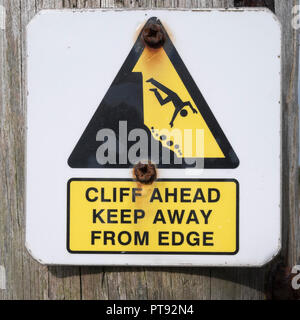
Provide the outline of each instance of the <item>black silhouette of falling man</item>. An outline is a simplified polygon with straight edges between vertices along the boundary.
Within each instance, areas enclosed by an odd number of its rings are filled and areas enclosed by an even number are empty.
[[[175,108],[175,110],[170,123],[169,123],[172,129],[174,122],[179,112],[180,112],[181,116],[185,117],[188,114],[186,110],[182,110],[185,106],[189,106],[191,109],[193,113],[197,113],[197,111],[192,105],[189,101],[183,102],[177,94],[154,79],[152,78],[146,81],[157,87],[149,90],[153,91],[157,99],[161,105],[162,106],[170,102],[172,102]],[[166,94],[167,94],[167,96],[164,100],[158,91],[157,88]]]

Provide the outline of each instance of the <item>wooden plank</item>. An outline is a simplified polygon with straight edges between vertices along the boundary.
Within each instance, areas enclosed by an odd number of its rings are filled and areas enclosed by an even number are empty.
[[[291,267],[300,262],[300,224],[298,206],[298,163],[299,147],[298,94],[298,62],[299,44],[298,31],[293,28],[291,23],[293,16],[292,11],[293,7],[299,4],[298,0],[281,1],[275,0],[275,8],[277,15],[281,21],[283,33],[282,58],[282,95],[283,117],[283,177],[282,191],[283,191],[283,243],[282,258],[287,265]]]
[[[165,299],[264,299],[265,282],[269,268],[256,269],[192,268],[141,268],[77,267],[45,267],[34,261],[27,252],[24,246],[24,160],[26,95],[25,84],[25,25],[41,8],[71,8],[128,7],[184,7],[188,8],[207,7],[233,7],[233,0],[157,1],[145,0],[141,1],[81,0],[0,0],[0,4],[6,7],[6,29],[0,32],[0,175],[2,183],[0,185],[0,265],[6,266],[7,290],[0,290],[0,299]],[[283,152],[284,170],[283,175],[284,241],[285,245],[282,256],[291,265],[295,264],[300,251],[299,224],[298,212],[296,207],[297,193],[298,119],[297,114],[297,42],[296,31],[291,28],[291,8],[299,2],[295,0],[278,1],[274,2],[276,12],[282,22],[284,34],[283,69],[283,121],[284,141]]]
[[[283,228],[283,238],[282,242],[283,246],[281,253],[276,260],[263,268],[247,269],[233,269],[224,272],[222,269],[216,269],[212,271],[212,299],[222,299],[230,296],[243,299],[262,299],[266,297],[265,291],[270,287],[269,280],[271,271],[276,269],[273,265],[282,262],[288,267],[292,267],[299,262],[300,253],[299,248],[299,240],[300,224],[298,206],[298,156],[299,152],[298,103],[298,41],[297,30],[293,29],[291,24],[292,18],[292,8],[299,3],[297,0],[289,0],[287,1],[275,0],[275,11],[282,25],[283,34],[282,53],[282,98],[283,122],[282,131],[283,147],[282,151],[283,157],[282,186],[283,196],[282,200]],[[247,5],[256,1],[238,1]],[[267,1],[268,6],[273,9],[274,5],[269,1]],[[267,292],[267,297],[272,297],[272,293]],[[219,288],[226,289],[223,292]],[[219,281],[223,278],[227,279]]]
[[[22,81],[21,44],[20,29],[21,31],[21,22],[20,2],[16,0],[2,2],[6,9],[6,25],[5,30],[1,30],[1,63],[0,67],[1,73],[1,93],[0,112],[1,116],[0,137],[0,173],[1,177],[0,192],[1,196],[0,207],[1,243],[0,264],[4,266],[6,270],[7,284],[8,290],[0,292],[1,298],[23,298],[25,289],[23,283],[27,281],[23,272],[24,260],[22,247],[24,242],[24,164],[24,137],[25,133],[24,126],[24,106],[21,93]]]

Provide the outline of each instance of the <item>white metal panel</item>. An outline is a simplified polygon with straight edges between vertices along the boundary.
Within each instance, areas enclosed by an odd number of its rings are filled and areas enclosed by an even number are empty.
[[[35,258],[46,264],[113,265],[248,266],[257,266],[266,263],[279,251],[281,244],[281,192],[280,188],[281,142],[280,76],[281,32],[279,23],[273,14],[266,10],[196,10],[192,11],[174,10],[154,10],[124,11],[91,10],[86,11],[41,11],[31,22],[27,28],[28,72],[28,104],[27,127],[26,241],[28,249]],[[131,49],[140,28],[152,16],[158,17],[167,27],[176,48],[238,156],[241,163],[237,169],[206,169],[196,178],[207,179],[237,179],[240,185],[240,242],[238,254],[232,256],[202,255],[146,255],[70,254],[66,249],[66,195],[67,181],[72,178],[131,178],[131,169],[71,169],[67,163],[67,159]],[[186,171],[175,169],[160,169],[160,178],[186,178]]]

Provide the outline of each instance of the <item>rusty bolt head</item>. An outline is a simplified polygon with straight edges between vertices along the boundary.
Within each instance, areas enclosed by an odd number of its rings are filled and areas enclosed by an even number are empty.
[[[137,181],[143,184],[151,184],[156,180],[157,176],[156,168],[154,164],[152,164],[149,160],[148,164],[144,164],[140,162],[134,166],[134,175]]]
[[[142,37],[146,45],[147,45],[152,48],[157,49],[163,46],[165,41],[165,34],[163,30],[161,25],[157,23],[149,23],[144,29],[142,33]]]

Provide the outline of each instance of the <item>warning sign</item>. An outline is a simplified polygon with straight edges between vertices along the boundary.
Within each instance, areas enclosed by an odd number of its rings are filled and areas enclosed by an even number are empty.
[[[134,10],[127,12],[120,10],[82,10],[78,12],[58,10],[40,11],[27,27],[26,58],[27,72],[26,175],[26,247],[36,260],[50,265],[137,266],[262,266],[281,251],[281,169],[282,165],[281,126],[282,122],[281,89],[282,40],[280,24],[273,14],[265,10],[217,10]]]
[[[239,160],[203,96],[198,88],[160,21],[155,17],[148,20],[123,65],[70,156],[68,162],[69,166],[73,168],[123,168],[131,167],[141,160],[150,160],[156,164],[158,168],[182,168],[199,166],[203,168],[236,168],[239,164]],[[153,22],[160,25],[165,36],[164,45],[158,49],[152,49],[145,45],[142,36],[143,30]]]
[[[210,254],[236,254],[238,250],[238,207],[239,191],[238,182],[233,180],[158,180],[152,186],[139,185],[134,181],[126,179],[115,180],[95,179],[71,179],[68,184],[68,226],[67,245],[69,253],[166,253],[173,254],[177,253]]]

